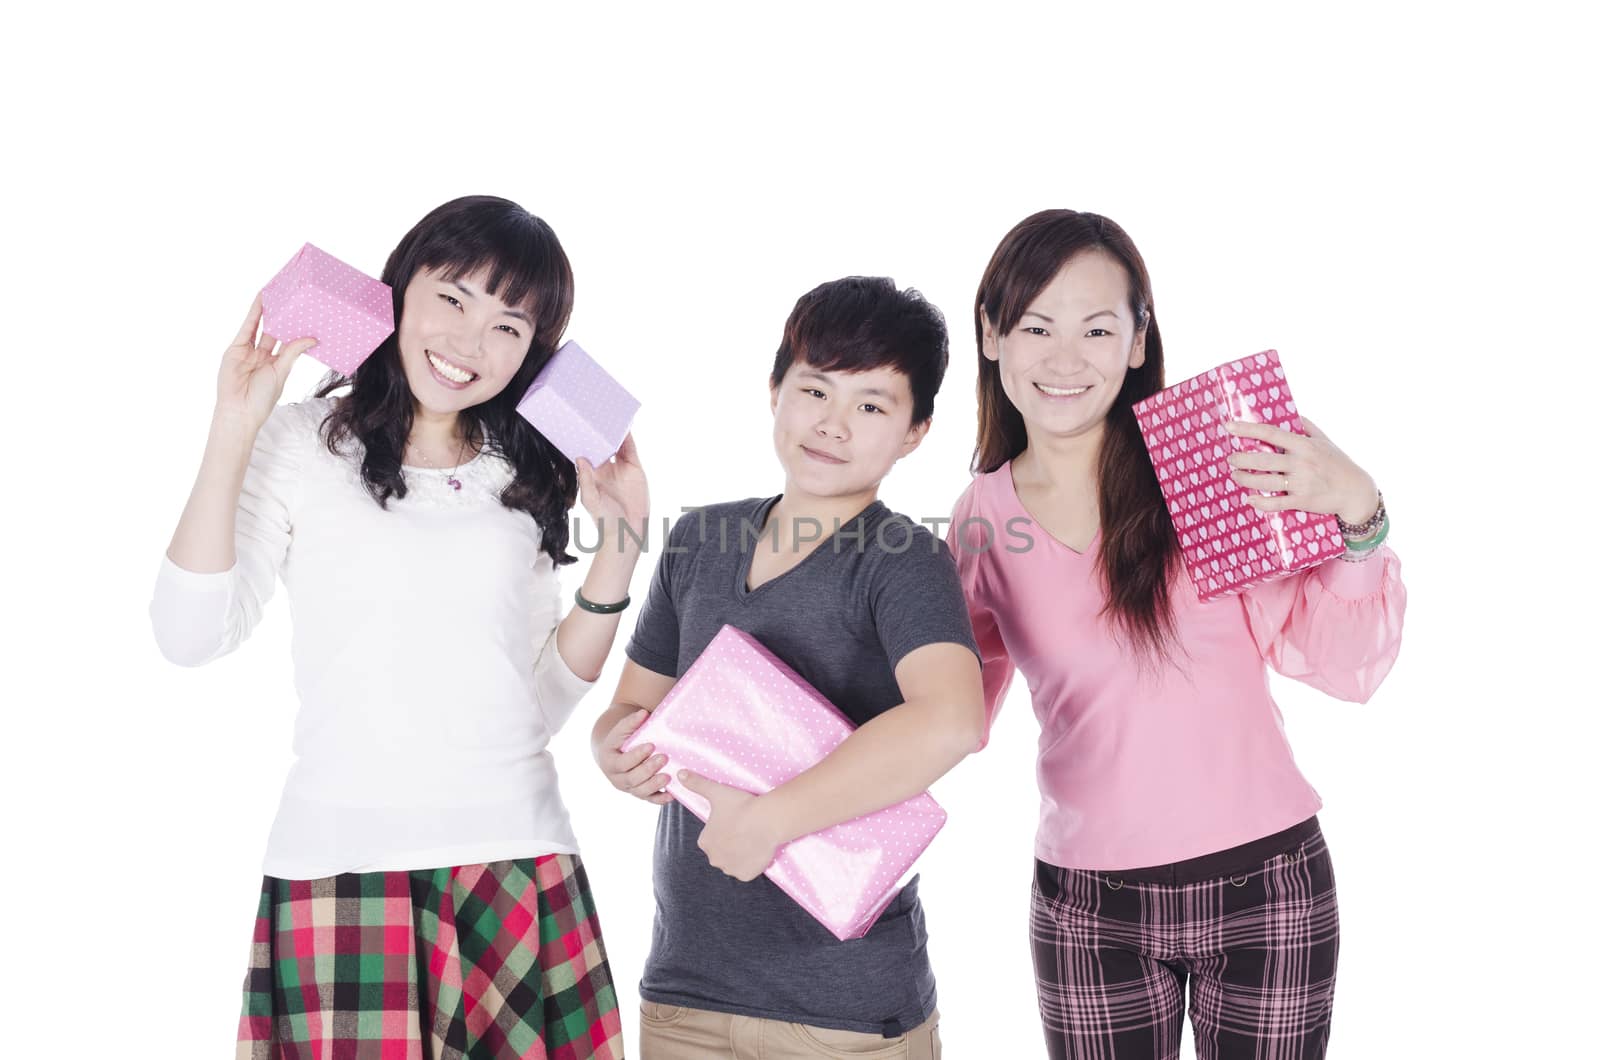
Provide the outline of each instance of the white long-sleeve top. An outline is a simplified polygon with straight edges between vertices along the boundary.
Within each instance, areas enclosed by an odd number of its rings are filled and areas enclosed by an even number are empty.
[[[292,651],[299,707],[294,732],[295,762],[287,779],[264,861],[266,875],[291,879],[319,878],[342,872],[415,869],[578,851],[547,744],[592,684],[573,674],[557,651],[555,631],[562,613],[559,580],[533,518],[497,500],[513,472],[502,459],[481,454],[457,470],[459,492],[437,470],[407,469],[408,495],[380,508],[360,483],[358,442],[344,458],[331,453],[318,435],[332,399],[279,406],[261,429],[245,476],[237,513],[235,567],[224,573],[195,574],[164,559],[150,610],[157,641],[166,658],[184,665],[200,665],[235,649],[250,634],[281,577],[288,591],[293,622]]]

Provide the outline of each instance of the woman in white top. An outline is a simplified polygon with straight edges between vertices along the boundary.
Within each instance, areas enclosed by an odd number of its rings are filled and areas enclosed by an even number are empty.
[[[394,289],[397,330],[348,378],[332,377],[313,400],[277,406],[290,367],[314,341],[259,335],[260,296],[222,360],[214,416],[199,474],[162,566],[151,611],[159,646],[172,662],[197,666],[229,652],[248,636],[281,576],[294,611],[293,654],[299,701],[292,766],[270,839],[239,1034],[240,1057],[333,1055],[621,1057],[618,1007],[584,873],[547,744],[598,676],[610,650],[648,517],[647,485],[630,438],[605,466],[574,465],[514,411],[517,401],[559,344],[573,301],[571,266],[546,223],[506,199],[469,196],[436,208],[398,243],[381,276]],[[556,567],[570,562],[568,516],[576,495],[600,528],[600,543],[572,609],[563,616]]]

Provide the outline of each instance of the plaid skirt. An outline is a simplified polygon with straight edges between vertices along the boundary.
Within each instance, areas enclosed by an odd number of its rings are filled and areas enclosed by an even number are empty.
[[[622,1058],[621,1019],[586,876],[577,856],[551,856],[418,871],[354,873],[306,881],[264,878],[238,1033],[238,1060],[461,1060]]]

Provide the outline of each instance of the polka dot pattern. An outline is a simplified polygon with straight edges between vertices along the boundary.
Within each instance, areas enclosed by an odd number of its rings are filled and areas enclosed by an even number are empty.
[[[749,634],[726,624],[623,748],[647,741],[668,757],[669,793],[703,821],[709,813],[709,803],[677,782],[678,770],[688,769],[719,782],[760,794],[772,790],[820,761],[852,732],[852,723],[809,684]],[[766,875],[842,941],[862,937],[898,892],[917,859],[943,825],[947,814],[926,792],[900,804],[798,839],[782,847]]]
[[[1264,443],[1230,435],[1223,425],[1231,420],[1268,424],[1305,434],[1277,352],[1271,350],[1220,366],[1151,396],[1135,406],[1135,413],[1178,535],[1186,567],[1202,601],[1226,596],[1332,559],[1345,550],[1335,517],[1296,511],[1263,513],[1244,503],[1250,491],[1234,482],[1227,459],[1235,451],[1276,451]]]
[[[606,462],[620,447],[641,404],[575,342],[567,341],[554,353],[517,406],[517,411],[574,463],[581,455],[596,467]]]
[[[349,375],[395,330],[392,289],[307,242],[262,291],[265,332],[285,342],[310,336],[318,341],[307,355],[342,374]]]

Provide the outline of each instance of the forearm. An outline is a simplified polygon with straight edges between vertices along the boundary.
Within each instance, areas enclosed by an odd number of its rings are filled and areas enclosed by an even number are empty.
[[[597,614],[573,605],[560,624],[557,636],[557,648],[567,665],[575,675],[589,682],[597,679],[613,645],[622,614]],[[608,533],[593,558],[585,578],[579,590],[585,599],[596,604],[610,604],[620,601],[627,593],[640,553],[639,543],[624,538],[622,543]]]
[[[905,703],[882,714],[858,729],[818,764],[757,800],[757,806],[779,844],[905,801],[923,792],[981,744],[983,716],[980,702],[924,699]]]
[[[220,573],[231,569],[235,562],[235,522],[240,493],[255,441],[256,430],[234,418],[219,416],[212,419],[204,454],[194,485],[167,551],[168,558],[177,566],[196,573]]]
[[[591,749],[597,758],[604,745],[605,738],[622,719],[640,710],[640,705],[617,699],[598,717],[591,731]]]

